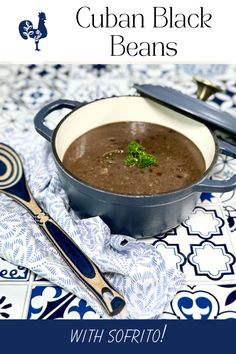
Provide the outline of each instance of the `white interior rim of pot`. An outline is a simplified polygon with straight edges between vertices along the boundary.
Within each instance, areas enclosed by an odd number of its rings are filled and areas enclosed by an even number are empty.
[[[214,159],[216,151],[215,141],[212,133],[205,125],[184,115],[163,106],[147,98],[136,96],[122,96],[120,97],[115,97],[98,100],[85,105],[76,110],[71,113],[61,122],[56,130],[55,141],[55,147],[58,157],[61,162],[67,149],[74,140],[88,131],[102,125],[118,122],[127,121],[136,121],[152,123],[162,125],[175,130],[181,133],[190,139],[200,150],[205,160],[206,170],[210,167]]]

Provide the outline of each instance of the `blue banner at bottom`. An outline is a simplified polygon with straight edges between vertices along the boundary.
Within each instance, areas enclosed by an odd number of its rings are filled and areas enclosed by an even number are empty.
[[[1,352],[6,352],[9,354],[22,353],[26,354],[30,353],[39,354],[52,352],[55,353],[72,354],[77,353],[95,353],[96,350],[103,353],[127,353],[130,349],[137,354],[146,351],[149,353],[201,353],[214,352],[214,354],[226,352],[235,352],[235,342],[236,324],[235,320],[202,321],[151,320],[86,320],[82,321],[70,320],[48,321],[18,320],[0,321],[0,336]]]

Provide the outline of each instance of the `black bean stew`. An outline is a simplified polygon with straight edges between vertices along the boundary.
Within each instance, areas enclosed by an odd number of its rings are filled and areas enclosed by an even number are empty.
[[[187,186],[193,183],[201,177],[205,170],[205,164],[204,159],[199,149],[193,142],[183,135],[178,132],[163,126],[155,124],[143,122],[119,122],[105,125],[95,128],[87,132],[78,138],[70,145],[65,154],[63,160],[63,164],[72,175],[96,187],[117,193],[135,195],[147,195],[173,191]],[[134,166],[127,166],[125,162],[129,142],[133,140],[139,142],[145,149],[149,153],[154,155],[158,162],[153,166],[141,168]]]

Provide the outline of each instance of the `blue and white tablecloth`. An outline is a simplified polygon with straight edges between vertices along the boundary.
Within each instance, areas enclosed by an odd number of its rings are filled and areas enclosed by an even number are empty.
[[[210,100],[212,105],[229,112],[236,117],[236,69],[235,65],[215,67],[206,65],[200,66],[186,65],[39,65],[0,65],[0,139],[4,141],[10,134],[29,134],[34,131],[32,120],[34,116],[41,107],[49,102],[61,98],[75,99],[81,101],[90,101],[101,97],[134,93],[133,83],[146,83],[170,85],[190,95],[194,95],[196,88],[191,78],[192,73],[207,77],[213,77],[214,81],[224,87],[225,92],[217,94]],[[197,206],[190,216],[177,228],[166,234],[144,241],[151,244],[162,254],[168,267],[174,266],[185,274],[184,284],[160,317],[174,319],[217,319],[236,318],[236,199],[235,190],[224,194],[202,193]],[[89,302],[37,276],[24,267],[14,265],[0,258],[0,319],[9,318],[49,319],[68,318],[100,318],[100,314],[94,310]],[[214,177],[222,179],[236,173],[236,160],[221,155],[214,170]],[[233,143],[235,138],[217,133]]]

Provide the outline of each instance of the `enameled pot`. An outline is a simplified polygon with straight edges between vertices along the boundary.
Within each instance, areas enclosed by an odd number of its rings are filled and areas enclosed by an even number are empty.
[[[35,129],[51,143],[55,161],[62,184],[69,198],[71,207],[78,213],[80,217],[99,216],[107,223],[113,233],[125,234],[138,238],[149,237],[164,233],[180,224],[183,220],[187,218],[194,208],[201,192],[224,192],[234,189],[236,185],[236,175],[225,181],[208,179],[211,173],[220,152],[236,158],[236,147],[217,139],[210,129],[204,124],[175,111],[147,98],[136,96],[122,96],[102,99],[88,103],[80,103],[75,101],[61,100],[50,103],[39,111],[35,118]],[[70,174],[62,164],[63,157],[68,147],[76,138],[95,127],[114,122],[121,121],[143,121],[163,125],[173,129],[188,137],[197,145],[205,159],[206,170],[200,179],[190,186],[172,192],[145,196],[127,195],[118,194],[96,188]],[[64,108],[68,108],[72,111],[63,118],[54,131],[45,126],[44,122],[46,117],[52,112]]]

